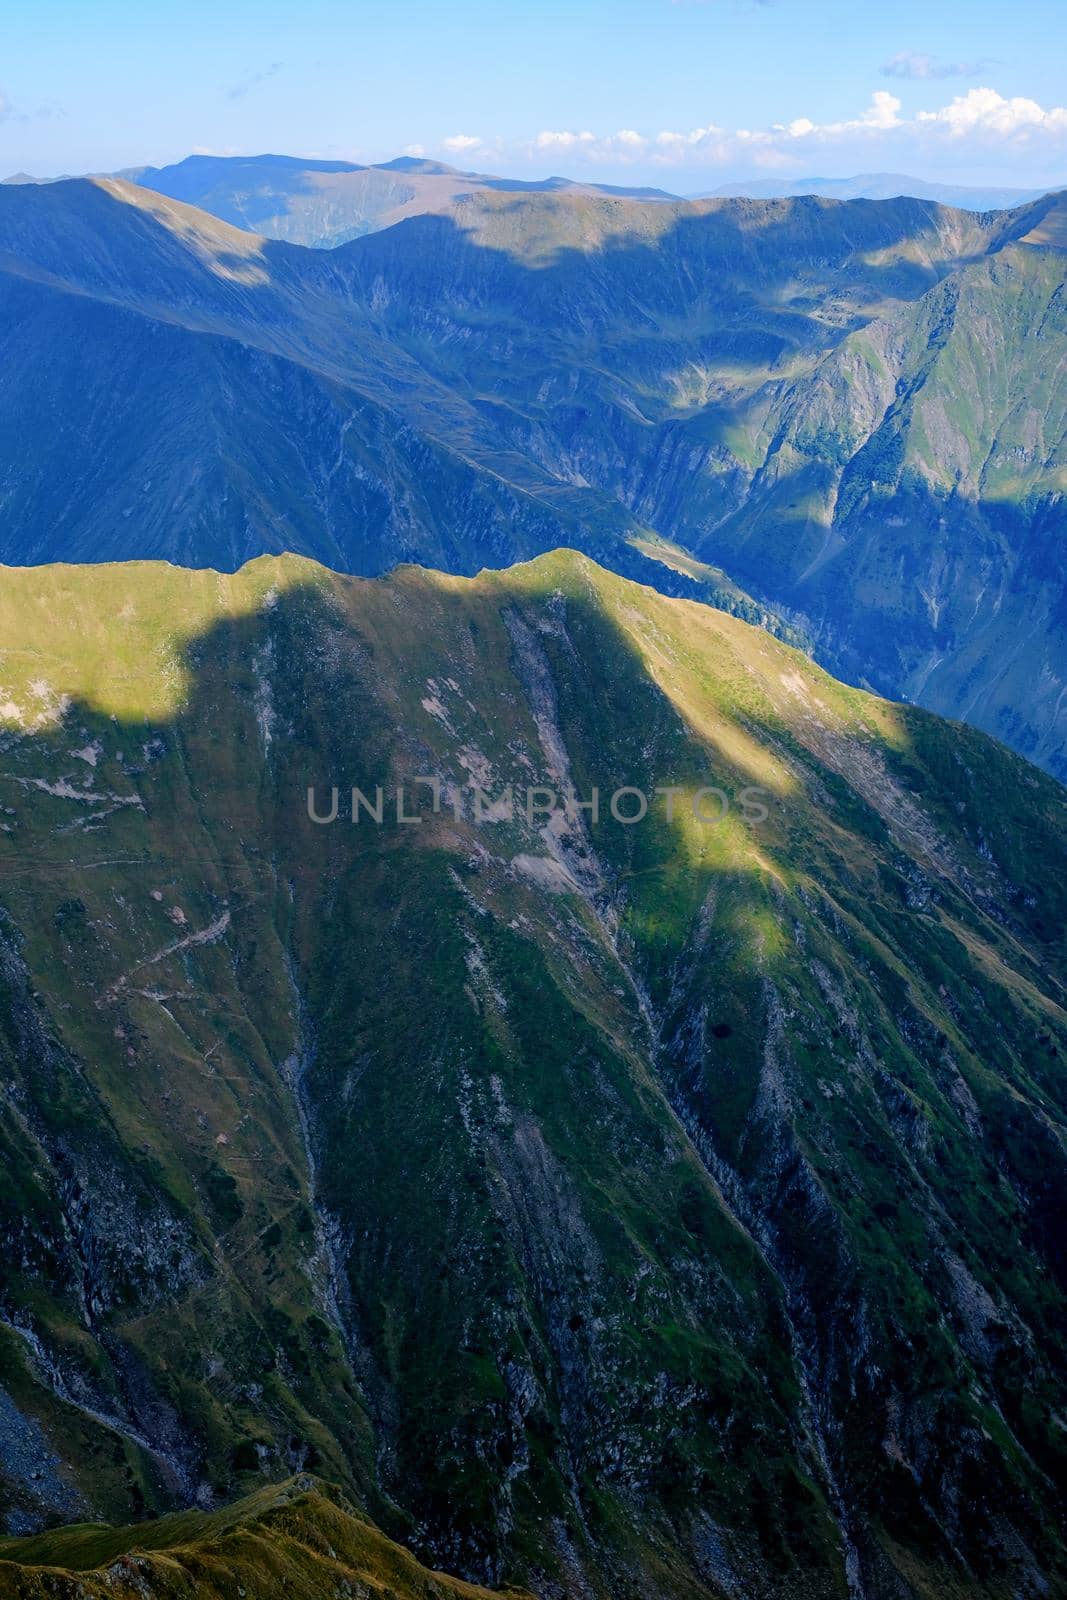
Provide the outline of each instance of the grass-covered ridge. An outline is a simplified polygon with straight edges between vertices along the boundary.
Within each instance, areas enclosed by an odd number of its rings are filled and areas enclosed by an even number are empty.
[[[342,577],[294,557],[258,560],[230,576],[147,564],[0,573],[0,1136],[3,1140],[0,1378],[18,1448],[0,1459],[9,1529],[225,1502],[298,1469],[323,1473],[431,1565],[544,1594],[843,1596],[858,1572],[869,1596],[1008,1595],[1029,1573],[1060,1581],[1051,1485],[1062,1470],[1062,1275],[1065,801],[1059,786],[978,733],[838,684],[797,651],[734,616],[658,595],[564,551],[469,580],[408,567],[376,582]],[[563,816],[476,822],[473,786],[495,796],[547,784],[571,802]],[[651,797],[640,825],[615,822],[606,801],[622,785]],[[386,791],[382,827],[345,818],[348,793]],[[718,826],[693,816],[693,795],[715,786],[732,802]],[[307,818],[307,787],[342,796],[335,824]],[[397,821],[391,793],[402,781],[418,824]],[[573,802],[605,796],[598,823]],[[765,816],[739,803],[757,787]]]
[[[373,1596],[391,1600],[491,1600],[489,1591],[424,1569],[405,1550],[389,1541],[335,1490],[306,1475],[252,1493],[219,1513],[185,1512],[124,1528],[85,1525],[20,1540],[0,1541],[0,1595],[15,1600],[58,1597],[62,1600],[95,1600],[133,1594],[168,1599],[195,1595],[202,1600],[227,1600],[236,1593],[250,1600],[272,1600],[283,1592],[304,1597]]]

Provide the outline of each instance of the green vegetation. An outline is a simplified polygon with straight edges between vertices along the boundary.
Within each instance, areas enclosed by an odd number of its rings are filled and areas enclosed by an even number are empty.
[[[341,1596],[380,1597],[384,1600],[492,1600],[488,1591],[427,1570],[363,1519],[339,1492],[305,1475],[250,1494],[219,1514],[188,1512],[125,1528],[85,1525],[20,1540],[0,1541],[0,1595],[7,1600],[94,1600],[127,1595],[231,1600],[234,1595],[252,1600],[269,1600],[286,1593],[312,1599]],[[516,1600],[524,1600],[518,1590],[507,1591]]]
[[[797,650],[721,610],[656,594],[563,550],[505,572],[460,579],[409,567],[376,581],[344,578],[295,557],[257,560],[231,575],[149,564],[5,571],[0,582],[0,1406],[0,1502],[23,1586],[40,1563],[78,1570],[145,1549],[153,1594],[210,1569],[222,1595],[291,1577],[294,1593],[358,1593],[389,1537],[413,1552],[391,1593],[430,1594],[415,1559],[496,1588],[619,1597],[845,1597],[850,1570],[872,1596],[1007,1598],[1029,1583],[1066,1581],[1052,1486],[1062,1479],[1064,1104],[1067,801],[1058,784],[979,733],[836,683]],[[545,784],[573,803],[601,791],[602,812],[475,821],[473,784],[495,797]],[[360,1511],[318,1488],[270,1510],[293,1472],[319,1474]],[[651,797],[643,822],[618,823],[607,802],[624,785]],[[383,825],[348,820],[348,795],[384,788]],[[336,823],[308,819],[308,787],[341,793]],[[722,822],[694,816],[693,797],[717,787],[728,800]],[[56,1523],[133,1520],[136,1533],[63,1532]],[[265,1497],[176,1526],[153,1516]],[[397,782],[418,824],[396,820]],[[235,1579],[246,1544],[260,1566]]]
[[[566,545],[664,592],[703,600],[811,649],[837,676],[975,723],[1061,778],[1067,777],[1067,684],[1058,526],[1064,487],[1064,196],[1049,195],[1011,211],[977,215],[914,199],[644,201],[579,187],[522,192],[441,170],[367,169],[260,158],[239,167],[200,157],[152,180],[174,189],[175,200],[118,180],[0,186],[0,321],[6,360],[0,391],[0,472],[10,477],[0,559],[16,563],[157,557],[195,567],[235,569],[257,554],[290,550],[347,571],[376,575],[406,560],[470,575]],[[299,247],[337,230],[354,236],[330,251]],[[227,220],[181,202],[198,198]]]

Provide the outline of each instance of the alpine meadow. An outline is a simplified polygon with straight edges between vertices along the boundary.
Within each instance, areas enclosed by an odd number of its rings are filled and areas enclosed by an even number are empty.
[[[22,1],[0,90],[0,476],[0,1598],[48,1600],[1052,1600],[1067,1596],[1067,196],[1067,112],[1051,101],[1055,7],[1025,0],[1010,23],[988,0],[856,14],[837,0],[577,0],[565,9],[307,0],[304,8]]]

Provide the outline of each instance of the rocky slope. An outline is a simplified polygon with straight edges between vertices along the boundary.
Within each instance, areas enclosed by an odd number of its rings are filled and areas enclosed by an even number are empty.
[[[609,214],[545,200],[520,209],[495,203],[458,234],[423,218],[424,246],[397,229],[367,240],[353,256],[365,302],[382,283],[394,286],[381,317],[397,342],[455,383],[473,366],[485,391],[507,407],[509,438],[568,482],[588,484],[617,497],[638,521],[720,569],[811,637],[822,661],[848,679],[971,721],[1067,777],[1067,655],[1059,535],[1067,470],[1064,283],[1067,237],[1063,196],[1019,210],[979,220],[922,203],[720,202],[699,213],[644,208],[639,228],[621,207]],[[516,306],[515,314],[486,318],[487,304]]]
[[[495,1588],[511,1582],[548,1597],[996,1597],[1055,1592],[1067,1579],[1055,1511],[1064,1468],[1064,914],[1067,802],[1059,785],[975,731],[845,688],[768,634],[705,606],[667,599],[566,552],[471,581],[407,568],[377,582],[344,578],[293,558],[257,561],[233,576],[149,564],[5,571],[0,586],[0,1383],[3,1513],[11,1535],[47,1524],[216,1505],[297,1470],[331,1479],[421,1559]]]
[[[671,472],[639,509],[675,529],[675,536],[726,566],[736,579],[796,614],[845,676],[983,726],[1065,778],[1064,744],[1064,594],[1058,546],[1066,478],[1067,388],[1064,382],[1067,335],[1062,248],[1047,248],[1048,233],[1038,226],[945,280],[902,315],[877,319],[842,342],[801,387],[778,389],[758,416],[759,436],[742,500],[709,530],[690,485]]]
[[[682,576],[688,556],[717,569],[799,633],[838,675],[976,722],[1061,776],[1067,775],[1062,563],[1057,554],[1065,471],[1063,267],[1067,240],[1062,197],[983,217],[922,201],[730,200],[655,204],[581,191],[518,193],[448,173],[369,170],[375,182],[445,185],[429,211],[330,251],[308,250],[241,231],[177,201],[119,181],[0,187],[0,558],[15,562],[155,557],[233,569],[263,551],[294,550],[345,570],[374,574],[407,559],[467,574],[566,544],[674,593],[706,594]],[[683,560],[651,566],[640,552],[656,537],[681,550]]]

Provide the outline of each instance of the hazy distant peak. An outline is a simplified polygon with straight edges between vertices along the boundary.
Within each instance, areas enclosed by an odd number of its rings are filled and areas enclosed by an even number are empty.
[[[373,164],[375,170],[438,176],[472,176],[467,173],[460,173],[458,169],[445,163],[425,158],[402,156],[386,162]]]
[[[284,172],[317,171],[331,173],[354,172],[366,169],[362,165],[346,161],[293,156],[270,153],[242,156],[224,156],[208,154],[192,154],[168,168],[155,170],[179,171],[184,170],[237,170],[244,167],[252,167]]]
[[[1046,191],[1040,188],[1022,189],[1012,187],[960,185],[929,181],[898,173],[873,173],[840,178],[821,177],[748,179],[728,183],[690,198],[796,198],[808,195],[837,199],[887,199],[905,197],[929,200],[962,209],[980,212],[1012,208],[1041,197]]]

